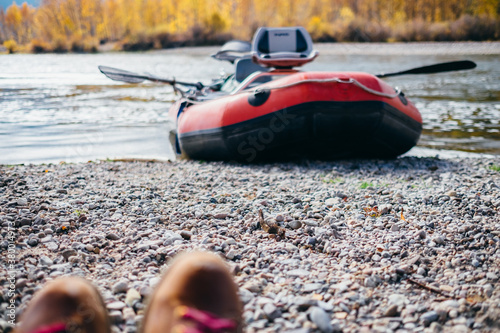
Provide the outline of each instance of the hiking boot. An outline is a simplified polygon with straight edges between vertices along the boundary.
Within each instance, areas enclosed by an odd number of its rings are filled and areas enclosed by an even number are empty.
[[[145,315],[141,332],[146,333],[164,333],[168,332],[199,333],[242,332],[242,315],[241,304],[237,293],[238,289],[225,263],[216,255],[205,252],[194,252],[181,255],[177,257],[160,282],[153,293]]]
[[[45,287],[34,296],[20,318],[20,322],[14,330],[15,333],[43,333],[69,332],[92,333],[110,333],[110,324],[106,308],[102,299],[96,288],[84,279],[75,277],[66,277],[57,279],[48,283]]]

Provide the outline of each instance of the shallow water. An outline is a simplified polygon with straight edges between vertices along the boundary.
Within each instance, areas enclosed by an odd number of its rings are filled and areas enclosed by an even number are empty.
[[[223,71],[231,72],[231,65],[208,58],[217,48],[186,48],[181,49],[136,53],[125,53],[45,55],[0,55],[0,164],[76,162],[110,158],[128,158],[167,159],[173,157],[167,135],[170,124],[167,118],[168,107],[176,97],[170,86],[151,83],[136,85],[123,84],[109,80],[96,69],[99,64],[188,81],[201,81],[207,83]],[[458,44],[430,43],[426,44],[330,44],[316,45],[322,55],[313,63],[305,66],[304,70],[361,71],[373,73],[397,71],[440,62],[467,59],[475,61],[479,66],[475,70],[428,75],[409,75],[385,79],[389,84],[400,87],[422,112],[424,123],[424,130],[418,146],[410,154],[418,155],[449,154],[449,150],[465,152],[500,154],[500,43],[472,43]]]

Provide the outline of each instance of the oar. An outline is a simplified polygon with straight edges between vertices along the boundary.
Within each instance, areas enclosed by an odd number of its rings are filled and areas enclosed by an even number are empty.
[[[384,73],[375,75],[380,78],[402,75],[411,74],[428,74],[445,72],[463,70],[476,68],[477,64],[471,61],[466,60],[464,61],[457,61],[441,63],[427,66],[419,67],[403,71],[391,73]]]
[[[178,81],[174,79],[170,79],[160,78],[152,75],[144,74],[139,74],[119,69],[106,66],[98,66],[99,70],[105,75],[109,78],[116,81],[120,81],[130,83],[139,83],[147,80],[155,82],[160,82],[167,83],[173,85],[178,84],[189,87],[194,87],[199,90],[203,89],[204,85],[200,82],[194,83],[188,82]]]

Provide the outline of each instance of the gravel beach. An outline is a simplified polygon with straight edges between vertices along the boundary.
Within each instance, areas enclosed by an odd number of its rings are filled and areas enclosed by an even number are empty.
[[[63,275],[83,276],[92,281],[102,293],[117,332],[136,332],[149,296],[172,257],[180,252],[196,249],[212,251],[225,258],[239,286],[247,332],[495,332],[500,330],[500,158],[433,158],[403,157],[395,160],[363,160],[245,165],[189,161],[167,162],[108,162],[50,165],[0,166],[0,266],[0,331],[7,331],[14,303],[17,319],[33,295],[47,281]],[[259,210],[263,213],[265,221],[259,220]]]

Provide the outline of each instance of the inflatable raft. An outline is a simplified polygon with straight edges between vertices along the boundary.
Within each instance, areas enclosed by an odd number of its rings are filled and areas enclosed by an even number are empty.
[[[231,160],[247,162],[296,158],[331,159],[353,157],[369,157],[392,158],[404,153],[416,145],[422,130],[422,119],[419,112],[403,93],[394,89],[375,76],[358,72],[302,72],[292,69],[313,60],[319,54],[313,50],[310,36],[302,27],[289,28],[260,28],[254,38],[251,48],[251,57],[234,55],[223,48],[218,58],[236,62],[236,72],[217,88],[204,93],[189,94],[173,105],[169,112],[176,125],[170,136],[175,150],[179,155],[193,159],[212,160]],[[241,44],[239,51],[245,51],[245,44]]]

